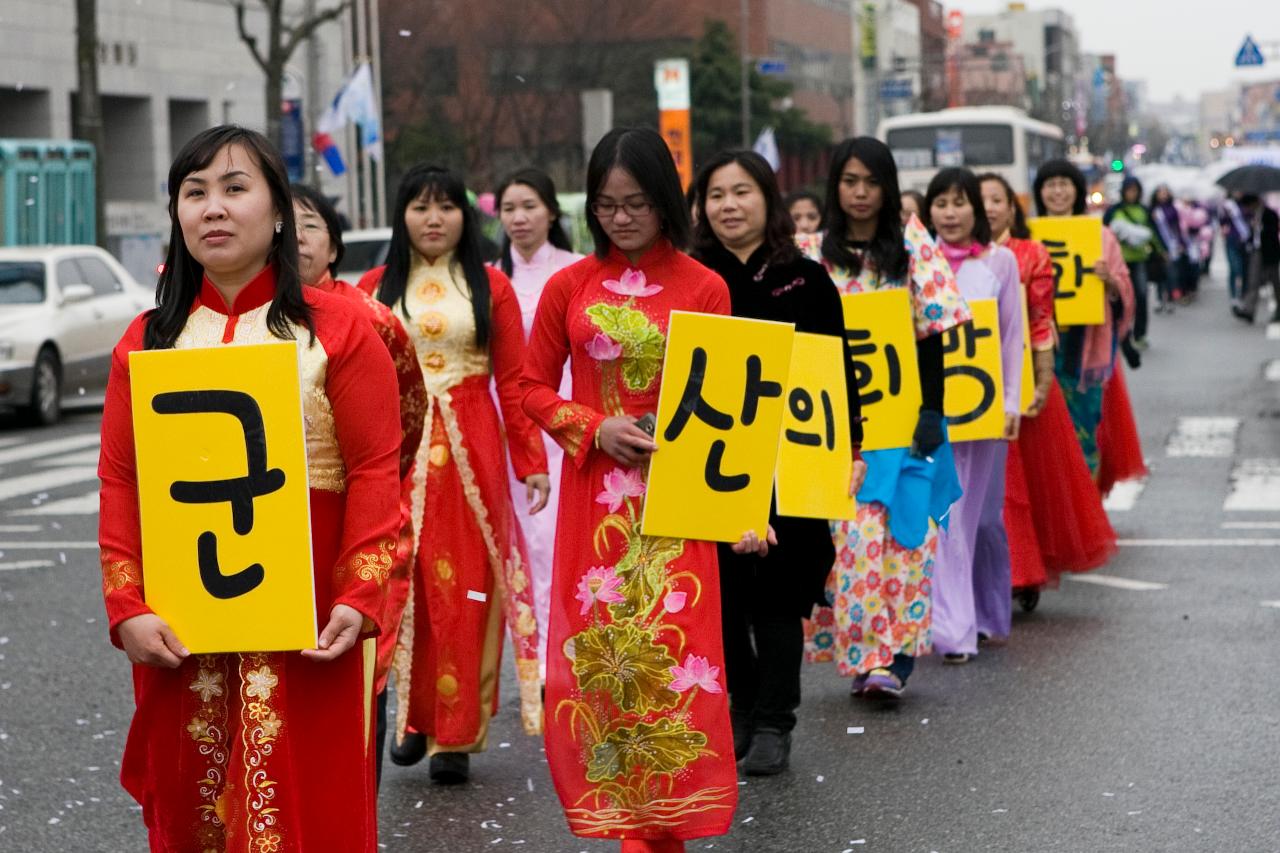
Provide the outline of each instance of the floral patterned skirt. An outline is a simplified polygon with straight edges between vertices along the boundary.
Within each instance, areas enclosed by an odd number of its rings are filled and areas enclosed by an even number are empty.
[[[838,556],[827,583],[827,595],[832,607],[817,607],[805,625],[806,659],[812,662],[835,662],[839,674],[853,677],[890,664],[897,653],[918,657],[931,651],[931,609],[932,577],[937,548],[937,529],[932,522],[924,543],[916,549],[905,549],[888,532],[886,507],[878,503],[859,503],[856,520],[832,523],[832,533]]]

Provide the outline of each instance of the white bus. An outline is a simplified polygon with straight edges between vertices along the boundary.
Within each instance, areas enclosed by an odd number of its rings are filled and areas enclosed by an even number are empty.
[[[1002,106],[954,108],[887,118],[880,123],[877,136],[889,146],[897,163],[901,189],[924,192],[930,180],[939,169],[962,165],[976,172],[996,172],[1005,177],[1026,205],[1034,176],[1040,165],[1049,160],[1066,156],[1063,132],[1056,126],[1029,118],[1021,109]]]

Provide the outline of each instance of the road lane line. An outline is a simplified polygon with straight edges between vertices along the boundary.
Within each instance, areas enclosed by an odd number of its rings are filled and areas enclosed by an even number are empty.
[[[98,464],[101,451],[95,447],[82,451],[67,453],[44,460],[35,462],[36,467],[57,467],[75,465]]]
[[[1225,522],[1221,524],[1221,529],[1255,530],[1270,530],[1275,529],[1280,530],[1280,521],[1241,521],[1239,522]]]
[[[1231,490],[1224,502],[1223,507],[1224,511],[1280,511],[1280,459],[1265,459],[1244,459],[1237,464],[1231,475]]]
[[[1265,380],[1272,382],[1280,382],[1280,358],[1267,363],[1264,372]]]
[[[0,480],[0,501],[10,500],[15,497],[46,491],[73,484],[97,480],[97,466],[77,466],[39,472],[18,477]]]
[[[93,491],[80,496],[49,502],[33,508],[11,511],[9,515],[25,517],[31,516],[66,515],[98,515],[100,504],[100,500],[98,491]]]
[[[1266,340],[1280,340],[1280,323],[1269,323],[1266,328]]]
[[[1092,573],[1086,574],[1076,574],[1068,573],[1063,575],[1063,578],[1076,582],[1085,583],[1133,591],[1154,591],[1168,589],[1168,584],[1144,581]]]
[[[1265,600],[1260,602],[1260,606],[1280,609],[1280,600]]]
[[[95,550],[99,548],[99,543],[95,541],[55,541],[53,542],[0,542],[0,552],[11,550],[38,550],[42,549],[57,550]]]
[[[0,438],[0,448],[8,447],[22,442],[24,440],[20,437],[10,437],[8,438]]]
[[[29,560],[9,563],[0,563],[0,571],[10,571],[52,567],[54,562],[46,560]]]
[[[42,529],[42,525],[33,524],[31,525],[0,525],[0,533],[20,533],[37,532]]]
[[[1132,510],[1145,487],[1145,480],[1131,480],[1115,484],[1111,492],[1103,501],[1104,509],[1109,512],[1122,512]]]
[[[0,451],[0,465],[37,458],[100,445],[100,436],[96,434],[83,434],[31,444]]]
[[[1178,417],[1175,431],[1166,445],[1166,454],[1170,457],[1197,458],[1229,458],[1234,454],[1236,434],[1240,425],[1240,419],[1233,417],[1197,417]]]
[[[1123,547],[1280,547],[1280,538],[1169,538],[1167,539],[1124,539],[1118,540],[1118,544]]]

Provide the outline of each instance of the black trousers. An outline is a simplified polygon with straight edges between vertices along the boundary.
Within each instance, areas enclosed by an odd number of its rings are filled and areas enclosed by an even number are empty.
[[[760,560],[732,555],[726,560],[727,546],[721,552],[722,629],[726,664],[726,676],[732,713],[737,718],[753,725],[788,732],[795,727],[801,696],[800,672],[803,658],[803,621],[792,606],[786,606],[768,594],[767,585],[760,576],[763,569]]]
[[[380,789],[387,732],[387,691],[385,687],[377,696],[376,703],[375,754],[376,789]]]

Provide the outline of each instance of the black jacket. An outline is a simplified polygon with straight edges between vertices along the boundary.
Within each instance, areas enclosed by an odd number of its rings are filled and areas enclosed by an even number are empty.
[[[1280,217],[1274,209],[1264,205],[1261,212],[1260,220],[1259,250],[1262,264],[1269,266],[1280,264]]]

